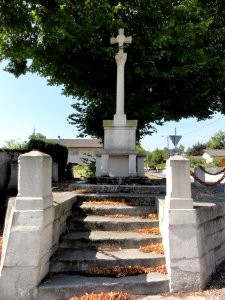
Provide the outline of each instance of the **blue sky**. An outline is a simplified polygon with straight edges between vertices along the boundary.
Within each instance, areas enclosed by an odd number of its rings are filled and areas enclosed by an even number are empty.
[[[62,138],[76,138],[78,133],[76,126],[68,124],[67,117],[74,111],[70,105],[75,102],[72,98],[66,97],[61,94],[61,87],[48,86],[46,79],[34,74],[30,74],[16,78],[3,70],[6,63],[2,62],[0,65],[0,148],[6,140],[15,139],[26,141],[35,128],[36,132],[42,133],[48,138],[56,138],[59,136]],[[157,148],[164,148],[167,144],[167,135],[174,135],[175,127],[178,135],[183,135],[179,144],[183,144],[186,148],[198,142],[205,142],[216,132],[220,130],[225,131],[225,116],[216,113],[214,118],[199,122],[194,119],[189,119],[178,122],[167,122],[162,126],[157,126],[158,131],[151,136],[147,136],[141,140],[142,146],[147,150],[153,150]],[[172,148],[172,142],[168,145]]]

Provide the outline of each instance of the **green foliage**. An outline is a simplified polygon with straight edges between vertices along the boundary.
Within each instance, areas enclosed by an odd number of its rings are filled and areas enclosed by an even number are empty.
[[[179,154],[184,154],[185,152],[185,148],[182,144],[177,147],[177,152],[178,150]]]
[[[197,158],[194,156],[188,156],[188,158],[190,162],[190,167],[194,169],[195,168],[198,166],[201,166],[205,168],[206,170],[206,168],[210,168],[221,167],[222,165],[222,164],[221,160],[217,158],[213,158],[213,162],[209,163],[206,163],[205,159]]]
[[[207,143],[207,148],[212,149],[225,149],[225,131],[219,130],[221,131],[219,131],[212,136]]]
[[[108,0],[102,1],[97,0],[87,1],[80,0],[34,1],[0,0],[0,61],[6,58],[9,62],[5,70],[17,76],[30,72],[36,73],[47,78],[50,85],[62,85],[64,94],[74,97],[75,101],[73,105],[74,113],[69,116],[69,122],[77,126],[82,136],[89,134],[96,137],[103,137],[102,119],[112,119],[115,112],[115,100],[116,66],[114,57],[118,48],[109,44],[109,37],[117,35],[118,27],[124,27],[126,35],[132,35],[133,43],[124,47],[128,48],[128,57],[125,70],[126,94],[126,101],[125,110],[129,119],[138,119],[137,138],[153,131],[152,123],[160,124],[165,121],[191,117],[195,117],[201,120],[209,117],[216,111],[225,112],[225,61],[224,57],[225,31],[224,21],[225,17],[225,6],[222,0],[215,1],[205,0],[185,0],[177,1],[161,0],[143,1],[139,0],[121,1]]]
[[[187,155],[192,156],[201,156],[203,154],[203,150],[207,148],[207,145],[205,143],[201,143],[199,142],[193,145],[193,146],[188,148],[187,151]]]
[[[162,170],[166,168],[166,163],[165,162],[163,163],[157,164],[156,167],[157,170]]]
[[[222,167],[222,160],[220,158],[214,157],[213,160],[212,165],[213,163],[213,167]]]
[[[189,157],[188,155],[188,158],[190,162],[190,167],[194,169],[195,168],[198,166],[206,167],[207,164],[206,163],[205,159],[197,158],[194,156],[190,155]]]
[[[3,148],[15,150],[21,150],[26,149],[26,142],[19,140],[21,139],[13,140],[15,139],[11,139],[9,140],[4,142]]]
[[[67,147],[40,139],[30,139],[26,146],[27,150],[38,150],[47,154],[51,156],[53,160],[54,161],[58,163],[58,175],[60,180],[64,179],[65,175],[66,164],[67,164],[68,151]]]
[[[145,152],[145,150],[142,146],[138,144],[139,145],[136,145],[135,149],[140,152]]]
[[[89,154],[85,154],[85,157],[82,157],[81,159],[83,163],[86,168],[85,167],[85,172],[83,176],[81,177],[86,178],[90,178],[95,177],[96,167],[96,160],[93,156]]]
[[[32,140],[36,139],[39,140],[46,140],[46,136],[40,133],[35,133],[35,132],[31,134],[28,138],[29,140],[33,139]]]

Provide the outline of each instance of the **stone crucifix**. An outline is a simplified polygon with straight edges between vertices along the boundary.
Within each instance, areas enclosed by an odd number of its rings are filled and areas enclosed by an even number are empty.
[[[114,116],[114,125],[122,126],[126,125],[126,116],[124,112],[124,68],[127,57],[127,53],[123,53],[123,47],[124,43],[131,43],[132,41],[132,37],[125,37],[124,33],[124,29],[120,28],[117,37],[111,37],[110,40],[111,44],[113,44],[118,43],[119,49],[119,51],[115,57],[117,65],[117,83],[116,104],[116,113]]]

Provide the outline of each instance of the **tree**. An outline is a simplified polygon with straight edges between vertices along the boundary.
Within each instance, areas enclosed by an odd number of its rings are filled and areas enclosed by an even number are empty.
[[[5,140],[3,147],[4,148],[8,149],[17,150],[25,149],[26,147],[26,142],[19,140],[21,139],[14,140],[16,139],[11,139],[6,141]]]
[[[151,156],[151,160],[154,165],[156,165],[162,163],[164,160],[164,151],[160,149],[156,148],[158,149],[154,149],[156,150],[152,151]]]
[[[212,149],[225,149],[225,131],[221,131],[221,130],[219,131],[212,136],[207,143],[207,148]]]
[[[35,133],[35,132],[31,134],[28,138],[29,140],[33,139],[31,140],[46,140],[46,136],[40,133]]]
[[[0,61],[4,59],[10,60],[5,70],[19,76],[28,72],[33,72],[46,77],[50,85],[63,85],[63,94],[74,97],[76,102],[72,105],[75,111],[68,119],[71,124],[76,124],[82,136],[88,134],[98,137],[103,137],[102,119],[112,119],[115,112],[115,99],[116,67],[114,59],[117,47],[109,45],[109,37],[117,35],[118,27],[124,27],[126,35],[133,35],[133,44],[129,45],[126,67],[126,87],[125,110],[129,119],[138,119],[137,138],[147,133],[151,132],[153,123],[161,124],[165,121],[191,117],[195,117],[201,120],[209,117],[216,111],[225,112],[225,63],[224,56],[225,30],[224,26],[225,8],[223,1],[195,0],[156,0],[150,1],[132,0],[119,2],[114,0],[48,0],[32,1],[0,0]]]
[[[187,154],[190,156],[200,156],[204,153],[202,153],[205,148],[206,150],[207,146],[205,143],[201,143],[199,142],[193,145],[193,146],[188,148],[187,150]]]
[[[181,143],[177,148],[177,149],[179,153],[179,154],[183,154],[185,152],[185,148]]]

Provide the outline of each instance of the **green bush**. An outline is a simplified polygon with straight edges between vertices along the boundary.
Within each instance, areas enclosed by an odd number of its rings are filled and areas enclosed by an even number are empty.
[[[65,178],[65,172],[67,161],[68,155],[68,151],[67,147],[47,141],[40,139],[31,139],[27,144],[27,149],[30,150],[38,150],[51,156],[54,162],[58,163],[58,172],[59,180],[61,180]]]
[[[221,160],[217,158],[213,158],[213,162],[209,163],[206,163],[205,159],[196,158],[195,156],[189,156],[188,158],[190,162],[190,167],[194,169],[195,168],[198,166],[201,166],[206,169],[206,168],[210,168],[221,167],[222,165],[222,164]]]
[[[96,167],[96,160],[93,156],[89,154],[84,154],[87,156],[82,158],[81,159],[83,163],[85,167],[86,166],[85,170],[85,174],[84,174],[83,178],[91,178],[95,177]]]

